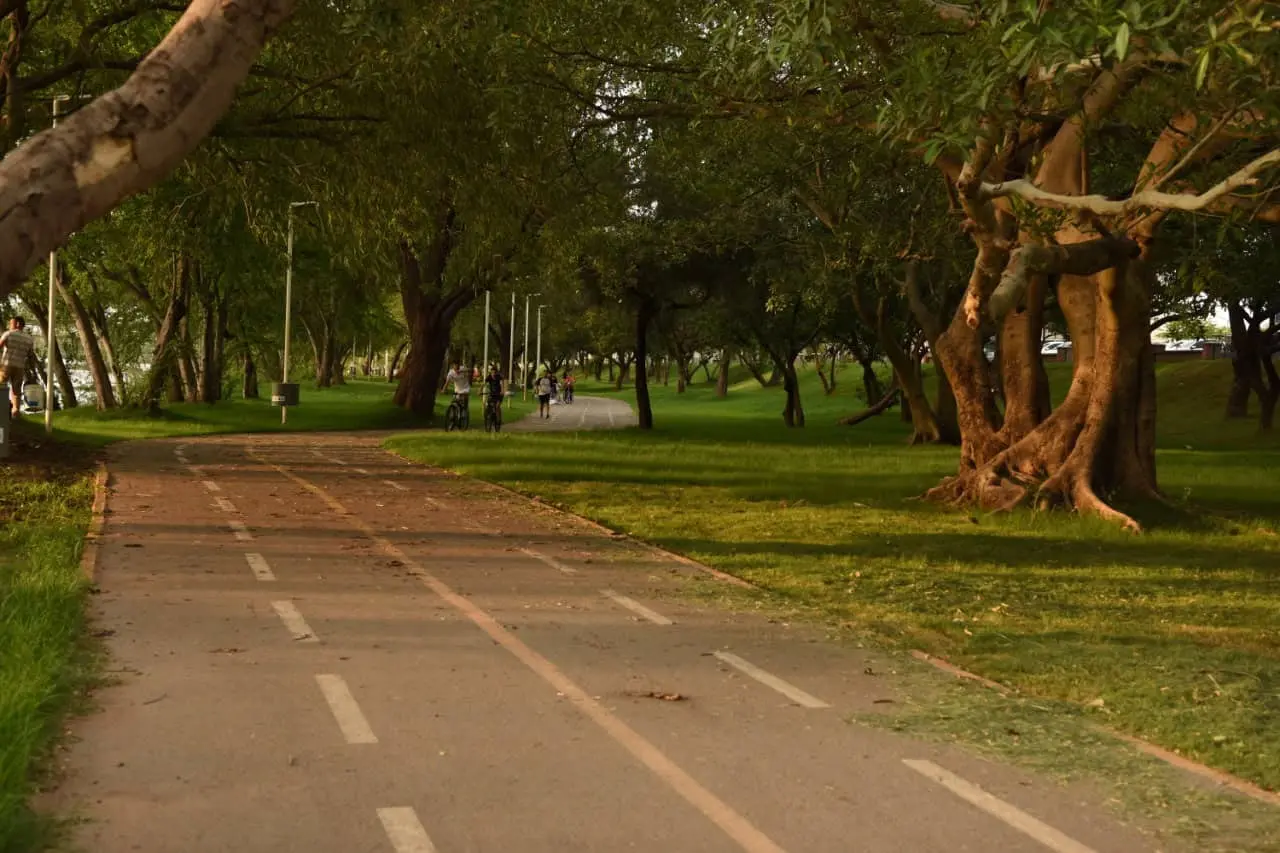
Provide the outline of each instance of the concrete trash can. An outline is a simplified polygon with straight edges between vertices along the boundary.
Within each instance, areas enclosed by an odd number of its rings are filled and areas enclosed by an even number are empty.
[[[296,407],[299,403],[299,385],[296,383],[273,383],[272,388],[272,396],[271,401],[273,406]]]

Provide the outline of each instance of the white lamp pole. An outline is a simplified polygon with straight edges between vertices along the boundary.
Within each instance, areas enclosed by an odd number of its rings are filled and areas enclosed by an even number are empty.
[[[530,306],[530,301],[532,296],[540,295],[540,293],[526,294],[526,305],[524,335],[524,343],[522,351],[522,369],[521,373],[522,387],[522,400],[527,399],[528,384],[527,379],[528,372],[527,361],[529,334]]]
[[[490,311],[491,299],[491,291],[486,290],[485,295],[485,302],[483,360],[483,367],[484,375],[487,376],[489,365]]]
[[[547,305],[543,304],[538,306],[537,317],[537,344],[535,366],[534,364],[535,376],[538,368],[542,365],[541,354],[542,311]]]
[[[511,312],[509,354],[509,369],[507,375],[508,389],[510,381],[514,381],[514,357],[515,341],[514,337],[516,317],[516,298],[514,290],[511,296]],[[512,398],[508,397],[508,408],[510,408]]]
[[[52,414],[55,391],[54,356],[56,342],[55,331],[56,282],[57,272],[57,249],[50,251],[48,262],[49,279],[48,284],[48,314],[45,332],[46,342],[46,398],[44,402],[44,420],[46,434],[52,434]],[[61,103],[70,100],[69,95],[57,95],[52,100],[52,126],[56,128]]]
[[[287,385],[290,362],[291,317],[294,244],[294,210],[300,207],[318,205],[315,201],[290,203],[288,213],[287,259],[284,328],[284,343],[281,385]],[[287,404],[282,401],[282,425],[287,424]],[[287,395],[287,390],[281,392]]]

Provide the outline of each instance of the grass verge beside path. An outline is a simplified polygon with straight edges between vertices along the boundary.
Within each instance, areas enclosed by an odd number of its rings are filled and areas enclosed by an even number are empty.
[[[1254,438],[1251,428],[1222,425],[1215,383],[1205,382],[1200,364],[1187,371],[1162,371],[1162,404],[1177,422],[1162,421],[1161,482],[1171,498],[1195,501],[1182,511],[1147,513],[1148,533],[1137,538],[1099,521],[1062,515],[954,513],[909,500],[956,469],[954,449],[904,447],[905,429],[893,413],[852,429],[833,425],[836,416],[861,406],[849,397],[825,397],[808,382],[809,428],[787,431],[780,423],[781,391],[739,386],[723,401],[702,385],[681,396],[656,388],[657,430],[504,436],[497,443],[431,433],[389,441],[396,452],[515,488],[750,580],[780,603],[896,647],[924,649],[1032,695],[1069,702],[1097,720],[1276,790],[1280,785],[1280,542],[1275,532],[1280,515],[1280,442]],[[1224,449],[1223,433],[1233,437],[1236,449]]]
[[[159,416],[152,416],[141,410],[124,408],[100,412],[86,406],[54,414],[54,431],[56,440],[102,447],[115,441],[237,433],[397,430],[423,426],[421,418],[393,405],[394,385],[380,380],[349,380],[346,384],[322,390],[302,388],[301,405],[289,409],[287,424],[282,425],[280,408],[271,405],[269,397],[257,400],[233,399],[214,404],[188,403],[166,405]],[[483,431],[483,414],[478,386],[470,399],[471,429]],[[524,416],[536,406],[516,397],[512,408],[503,410],[507,423]],[[444,413],[452,398],[449,392],[437,396],[437,424],[443,424]]]
[[[350,380],[347,384],[324,390],[302,388],[300,405],[289,409],[287,424],[282,426],[280,409],[271,405],[269,396],[256,400],[234,399],[213,404],[187,403],[166,405],[158,417],[141,410],[124,408],[100,412],[86,406],[54,414],[55,439],[99,446],[122,440],[241,433],[367,430],[407,428],[415,424],[414,416],[394,406],[392,399],[395,386],[384,381]],[[449,402],[443,395],[438,402],[440,409]],[[473,404],[473,417],[480,410]]]
[[[48,446],[37,450],[19,440],[0,480],[0,850],[28,852],[44,848],[52,836],[55,825],[29,810],[26,800],[35,790],[43,762],[59,733],[61,721],[94,675],[93,655],[83,639],[84,607],[87,585],[80,571],[79,560],[93,496],[92,460],[84,451]]]

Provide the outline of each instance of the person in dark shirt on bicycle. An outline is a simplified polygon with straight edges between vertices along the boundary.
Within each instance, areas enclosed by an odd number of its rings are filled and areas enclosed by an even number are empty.
[[[486,399],[491,402],[501,403],[505,395],[505,380],[503,375],[496,366],[491,366],[485,379],[485,385]]]

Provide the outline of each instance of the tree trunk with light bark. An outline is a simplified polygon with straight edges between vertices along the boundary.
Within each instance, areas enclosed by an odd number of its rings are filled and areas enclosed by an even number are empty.
[[[81,298],[68,281],[68,272],[64,266],[60,266],[55,281],[56,288],[62,300],[72,315],[87,367],[93,381],[95,394],[95,406],[100,411],[116,407],[117,403],[111,382],[111,378],[88,312]]]

